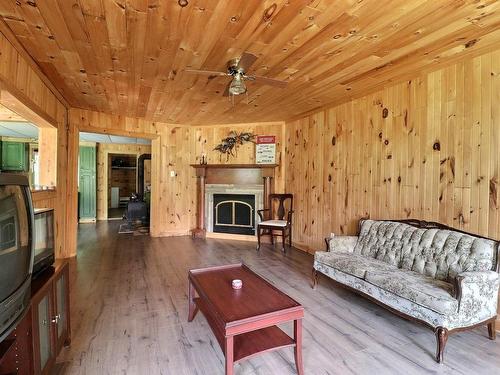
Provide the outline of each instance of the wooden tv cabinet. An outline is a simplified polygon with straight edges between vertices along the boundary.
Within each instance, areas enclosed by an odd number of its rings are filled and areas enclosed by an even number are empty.
[[[63,346],[70,344],[69,282],[69,263],[64,260],[57,260],[53,266],[42,273],[31,284],[31,299],[30,306],[24,317],[7,339],[0,343],[0,375],[13,374],[27,375],[36,374],[49,374],[53,368],[57,356]]]

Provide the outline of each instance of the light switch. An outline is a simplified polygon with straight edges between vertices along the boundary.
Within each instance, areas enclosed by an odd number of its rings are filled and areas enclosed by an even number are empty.
[[[176,175],[175,171],[173,170],[171,170],[170,173],[170,177],[175,177]]]

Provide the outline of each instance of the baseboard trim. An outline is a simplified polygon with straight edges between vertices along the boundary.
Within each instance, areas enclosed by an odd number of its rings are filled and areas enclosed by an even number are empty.
[[[313,254],[317,251],[316,249],[312,249],[308,246],[307,245],[302,243],[292,242],[292,246],[297,249],[304,252],[311,254]]]
[[[253,242],[257,242],[257,237],[253,235],[244,235],[225,233],[210,232],[206,232],[206,238],[220,239],[233,240],[246,241]]]
[[[170,237],[187,236],[189,235],[190,236],[191,234],[189,230],[171,231],[170,231],[155,233],[150,229],[150,236],[153,237]]]
[[[96,219],[95,218],[93,219],[80,219],[78,222],[81,224],[83,224],[96,223]]]

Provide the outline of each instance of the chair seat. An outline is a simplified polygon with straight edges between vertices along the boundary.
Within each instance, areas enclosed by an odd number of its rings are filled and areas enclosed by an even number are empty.
[[[281,227],[279,228],[288,226],[287,225],[287,221],[285,220],[267,220],[259,223],[259,226],[266,226]]]

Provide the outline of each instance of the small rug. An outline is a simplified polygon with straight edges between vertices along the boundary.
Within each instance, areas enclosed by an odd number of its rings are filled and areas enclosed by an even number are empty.
[[[120,224],[119,229],[119,234],[130,234],[134,232],[133,228],[129,228],[131,227],[127,224],[129,223],[122,223],[124,224]]]
[[[129,224],[127,223],[120,224],[118,234],[133,234],[134,236],[149,235],[149,227],[143,225],[139,223],[136,223],[129,226]]]

